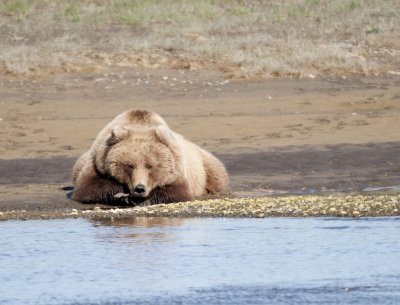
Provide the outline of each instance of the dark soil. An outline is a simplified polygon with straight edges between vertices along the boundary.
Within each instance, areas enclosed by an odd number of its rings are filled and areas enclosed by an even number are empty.
[[[218,154],[219,158],[225,163],[231,178],[230,192],[221,196],[259,196],[275,194],[302,194],[331,191],[340,192],[357,192],[365,190],[371,187],[383,187],[400,186],[400,142],[392,143],[353,145],[336,145],[316,148],[312,147],[287,147],[264,152],[229,154]],[[76,158],[57,158],[0,160],[0,184],[3,189],[13,190],[15,193],[5,194],[0,198],[0,211],[21,208],[31,210],[72,208],[85,209],[93,206],[82,205],[69,200],[68,195],[71,190],[70,172]],[[34,188],[40,188],[36,194]]]

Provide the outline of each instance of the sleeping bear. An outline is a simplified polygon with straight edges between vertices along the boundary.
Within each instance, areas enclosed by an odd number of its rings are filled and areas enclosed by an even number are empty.
[[[74,190],[71,199],[84,203],[107,203],[111,204],[127,202],[134,204],[150,204],[189,201],[199,196],[224,190],[228,184],[228,175],[222,163],[213,155],[171,130],[163,119],[157,114],[152,112],[139,110],[132,110],[123,113],[114,118],[97,136],[90,149],[77,160],[73,169]]]

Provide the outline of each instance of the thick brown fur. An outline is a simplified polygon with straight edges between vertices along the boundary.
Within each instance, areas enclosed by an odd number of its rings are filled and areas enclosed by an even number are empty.
[[[205,194],[219,192],[226,188],[228,183],[228,175],[222,163],[214,156],[171,130],[162,118],[158,114],[146,111],[132,110],[123,113],[110,122],[98,135],[90,149],[77,160],[73,170],[73,180],[76,187],[71,198],[80,202],[116,203],[120,200],[119,194],[128,195],[131,202],[144,202],[150,204],[188,201]],[[139,196],[137,190],[141,191]]]

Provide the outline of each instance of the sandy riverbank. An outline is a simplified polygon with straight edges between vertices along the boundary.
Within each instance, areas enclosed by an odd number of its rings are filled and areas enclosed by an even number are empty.
[[[97,132],[118,113],[130,108],[151,109],[161,114],[171,127],[194,142],[217,154],[226,165],[231,177],[230,197],[258,197],[267,195],[340,191],[357,192],[376,187],[400,186],[400,136],[398,132],[400,89],[400,79],[395,77],[385,78],[356,78],[352,79],[334,78],[245,81],[229,81],[216,71],[156,70],[114,70],[108,73],[63,75],[33,80],[0,79],[0,154],[0,211],[23,210],[35,212],[54,211],[54,215],[65,209],[83,210],[94,207],[72,202],[60,188],[71,184],[70,172],[75,159],[89,147]]]

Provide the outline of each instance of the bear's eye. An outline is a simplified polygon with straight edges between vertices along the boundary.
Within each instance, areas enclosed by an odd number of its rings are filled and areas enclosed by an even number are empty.
[[[135,166],[131,164],[124,164],[124,168],[125,167],[132,170],[133,168],[134,170]]]
[[[153,168],[153,165],[149,164],[146,164],[146,168],[149,169]]]

